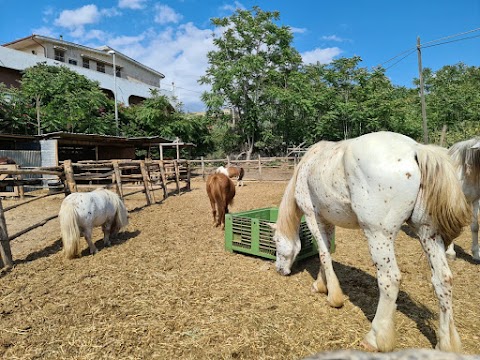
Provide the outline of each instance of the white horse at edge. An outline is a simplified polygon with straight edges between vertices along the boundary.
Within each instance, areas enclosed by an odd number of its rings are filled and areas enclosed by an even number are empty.
[[[476,262],[480,262],[480,252],[478,240],[478,236],[479,226],[478,217],[480,197],[480,138],[476,137],[468,140],[458,142],[452,145],[448,150],[449,154],[457,167],[457,173],[461,183],[463,192],[468,201],[472,207],[472,218],[470,227],[472,242],[471,249],[473,258]],[[447,249],[447,256],[450,258],[456,258],[456,253],[452,242]]]
[[[301,160],[287,186],[279,207],[277,223],[273,224],[277,252],[276,267],[279,274],[290,275],[292,265],[300,250],[299,226],[303,213],[309,229],[317,241],[320,261],[320,270],[312,290],[328,294],[327,301],[332,307],[341,307],[344,302],[344,296],[333,267],[329,244],[337,225],[346,228],[361,228],[366,236],[371,256],[377,271],[377,278],[380,295],[376,313],[369,331],[362,343],[367,349],[385,352],[392,351],[395,346],[395,332],[394,319],[401,276],[394,250],[394,242],[403,223],[407,222],[417,234],[421,245],[431,266],[433,286],[439,303],[440,313],[437,348],[444,351],[461,352],[461,341],[454,323],[452,300],[452,274],[447,261],[445,249],[461,232],[463,227],[469,223],[471,210],[464,196],[452,162],[445,149],[431,145],[422,145],[403,135],[389,132],[378,132],[339,142],[322,141],[311,147]]]

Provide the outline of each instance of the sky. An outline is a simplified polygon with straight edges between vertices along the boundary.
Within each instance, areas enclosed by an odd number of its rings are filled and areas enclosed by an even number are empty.
[[[480,66],[480,0],[422,0],[389,1],[385,0],[319,0],[233,1],[211,0],[177,0],[167,1],[145,0],[54,0],[44,1],[0,0],[0,45],[34,34],[57,38],[61,36],[67,41],[91,47],[106,45],[164,74],[161,87],[173,91],[182,103],[186,112],[204,111],[205,107],[199,98],[202,92],[209,89],[205,86],[200,86],[197,81],[208,68],[207,53],[215,48],[212,42],[212,34],[215,29],[211,24],[211,18],[228,17],[237,9],[249,10],[258,5],[263,11],[279,11],[280,18],[277,24],[289,26],[294,36],[292,45],[302,56],[304,63],[328,63],[338,58],[358,56],[362,59],[360,66],[370,69],[380,65],[387,69],[386,74],[394,85],[412,87],[414,78],[418,78],[418,54],[416,47],[418,37],[423,46],[421,51],[422,65],[435,71],[446,65],[454,65],[461,62],[469,66]]]

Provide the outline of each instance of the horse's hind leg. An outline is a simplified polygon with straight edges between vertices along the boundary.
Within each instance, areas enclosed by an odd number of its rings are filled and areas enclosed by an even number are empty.
[[[427,256],[432,272],[432,282],[440,307],[440,317],[439,326],[438,343],[436,347],[440,350],[450,352],[460,352],[462,347],[460,338],[454,324],[452,302],[452,283],[453,277],[448,265],[445,253],[445,248],[444,243],[441,237],[433,232],[429,226],[423,225],[418,232],[421,244]]]
[[[471,228],[472,244],[471,250],[472,252],[472,256],[475,261],[480,262],[480,251],[478,241],[478,234],[479,230],[478,215],[480,200],[477,200],[473,202],[473,209],[472,222],[470,228]]]
[[[102,225],[103,235],[104,233],[103,242],[105,246],[111,246],[110,235],[115,235],[111,233],[113,223],[111,222],[107,222]]]
[[[398,295],[401,278],[401,274],[397,264],[394,249],[394,241],[396,234],[390,234],[386,235],[383,231],[377,231],[365,229],[372,260],[376,266],[377,274],[377,281],[380,293],[376,313],[372,323],[372,328],[366,336],[363,342],[364,346],[371,350],[378,350],[383,352],[392,351],[395,344],[395,331],[394,316],[396,309],[396,302]]]
[[[216,225],[217,221],[217,215],[216,204],[214,198],[210,197],[210,202],[212,211],[213,219],[213,224]]]
[[[92,229],[88,229],[84,231],[84,236],[88,244],[90,250],[90,254],[94,255],[95,254],[99,251],[98,250],[92,241]]]

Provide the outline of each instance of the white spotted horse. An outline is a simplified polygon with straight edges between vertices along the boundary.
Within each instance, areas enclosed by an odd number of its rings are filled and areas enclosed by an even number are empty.
[[[101,226],[104,234],[103,241],[105,246],[110,246],[110,236],[114,236],[121,230],[128,225],[128,212],[121,198],[114,192],[104,189],[98,189],[90,192],[78,192],[68,195],[63,201],[60,208],[59,216],[63,247],[66,258],[73,258],[79,256],[81,251],[80,237],[84,236],[87,242],[92,255],[98,252],[96,247],[92,240],[92,232],[94,227]]]
[[[344,302],[344,296],[332,264],[329,243],[334,234],[335,226],[363,229],[373,262],[376,268],[379,291],[379,300],[375,316],[370,329],[362,343],[366,349],[384,352],[392,351],[395,346],[395,329],[394,318],[401,277],[394,250],[394,242],[401,227],[405,222],[415,231],[430,264],[433,284],[440,307],[440,317],[437,348],[444,351],[461,351],[461,341],[454,323],[452,300],[452,276],[444,250],[469,222],[471,211],[464,196],[452,162],[445,149],[432,145],[423,145],[404,135],[388,132],[377,132],[338,142],[321,141],[310,148],[297,166],[280,203],[277,222],[273,224],[276,247],[276,270],[283,275],[290,274],[292,265],[300,250],[299,225],[303,214],[309,229],[317,241],[321,268],[311,290],[328,294],[327,301],[332,307],[341,307]]]
[[[462,186],[463,192],[467,200],[471,204],[472,210],[472,217],[470,226],[472,242],[471,249],[473,258],[476,262],[480,262],[480,251],[478,241],[478,236],[479,226],[478,217],[480,197],[480,137],[476,137],[468,140],[458,142],[451,146],[448,151],[457,168],[457,174]],[[456,256],[453,243],[451,243],[447,249],[447,256],[454,259]]]

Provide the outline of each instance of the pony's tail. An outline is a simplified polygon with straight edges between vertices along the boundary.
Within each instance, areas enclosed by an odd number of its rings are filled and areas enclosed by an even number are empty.
[[[63,247],[64,254],[66,258],[71,259],[76,257],[80,255],[81,251],[80,242],[80,238],[81,234],[77,220],[77,214],[74,205],[69,201],[63,201],[60,209],[59,216],[60,225]]]
[[[421,145],[417,153],[417,160],[421,173],[421,182],[422,200],[428,213],[431,217],[434,225],[438,230],[446,247],[461,233],[463,227],[469,224],[471,219],[471,209],[464,195],[453,164],[451,159],[443,148],[433,145]]]
[[[123,201],[116,193],[110,192],[109,191],[111,199],[115,206],[116,210],[115,218],[112,227],[116,233],[117,233],[123,229],[127,226],[128,226],[128,212],[125,205]]]

